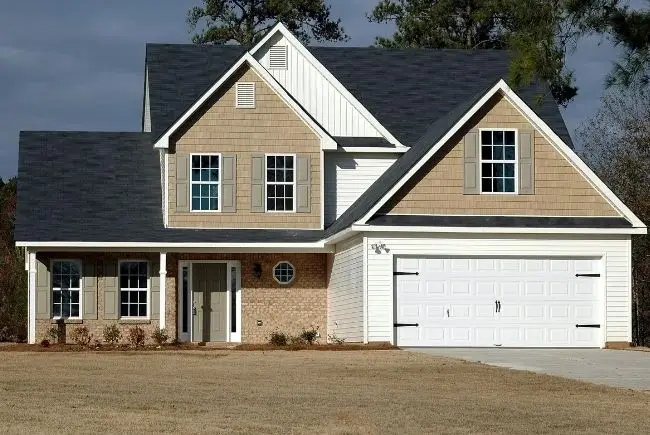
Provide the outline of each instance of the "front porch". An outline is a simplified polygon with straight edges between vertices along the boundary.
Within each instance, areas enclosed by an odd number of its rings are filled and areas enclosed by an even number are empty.
[[[327,253],[219,253],[47,251],[43,252],[29,252],[27,268],[29,272],[29,342],[34,343],[44,339],[48,330],[58,323],[66,325],[67,337],[78,326],[86,326],[95,337],[101,340],[103,327],[116,324],[124,334],[135,325],[143,328],[148,336],[159,328],[165,328],[171,339],[186,342],[241,343],[264,343],[272,331],[279,331],[298,335],[303,329],[318,328],[321,342],[327,338]],[[128,267],[135,267],[136,262],[140,268],[140,287],[136,293],[132,287],[139,285],[136,276],[128,273]],[[140,312],[129,311],[135,294]],[[59,275],[61,267],[67,268],[63,286]]]

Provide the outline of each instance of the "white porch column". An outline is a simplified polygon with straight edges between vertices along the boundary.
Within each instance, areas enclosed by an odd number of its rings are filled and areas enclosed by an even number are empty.
[[[36,271],[37,270],[36,263],[36,253],[27,251],[27,259],[26,259],[28,274],[28,343],[33,344],[36,342]]]
[[[160,290],[160,294],[159,298],[160,304],[159,313],[160,323],[159,327],[161,329],[165,328],[166,322],[166,261],[167,257],[165,252],[160,252],[160,257],[159,262],[160,266],[159,273]]]

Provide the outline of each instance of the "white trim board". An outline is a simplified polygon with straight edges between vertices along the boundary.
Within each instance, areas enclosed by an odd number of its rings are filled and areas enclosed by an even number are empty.
[[[540,118],[534,112],[507,84],[502,78],[468,111],[454,125],[402,178],[360,219],[355,223],[360,224],[366,224],[389,199],[393,197],[404,184],[450,140],[491,98],[499,92],[537,128],[549,141],[586,179],[620,214],[631,222],[634,228],[641,228],[645,230],[646,226],[595,174],[559,136]]]
[[[456,233],[505,234],[604,234],[647,234],[647,230],[645,227],[641,228],[560,228],[541,227],[541,228],[516,227],[453,227],[419,226],[379,226],[355,224],[351,228],[353,231],[366,232],[435,233]]]
[[[254,72],[298,115],[312,130],[321,140],[321,148],[326,149],[336,149],[337,145],[333,138],[317,123],[310,116],[279,84],[267,70],[247,51],[225,74],[220,77],[218,81],[205,92],[182,116],[176,120],[154,144],[154,148],[163,149],[169,148],[169,137],[188,120],[190,116],[194,113],[236,73],[246,62]]]
[[[305,46],[279,21],[248,53],[254,55],[264,47],[277,33],[281,33],[318,71],[327,81],[331,83],[334,87],[372,126],[376,128],[383,137],[393,144],[403,147],[404,145],[387,130],[345,87],[336,77],[327,70],[321,62],[317,60]]]

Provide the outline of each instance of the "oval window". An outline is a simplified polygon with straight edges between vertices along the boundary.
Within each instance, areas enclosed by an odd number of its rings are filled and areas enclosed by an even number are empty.
[[[290,263],[285,261],[286,262],[280,262],[274,267],[273,272],[274,278],[278,283],[283,284],[288,284],[292,282],[295,276],[295,270],[294,266]]]

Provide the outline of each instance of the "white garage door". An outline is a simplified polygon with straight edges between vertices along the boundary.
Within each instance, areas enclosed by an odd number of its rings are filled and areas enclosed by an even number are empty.
[[[532,347],[600,347],[600,327],[603,312],[599,273],[600,259],[550,258],[415,258],[397,257],[395,264],[395,308],[394,319],[397,346],[487,346]]]

